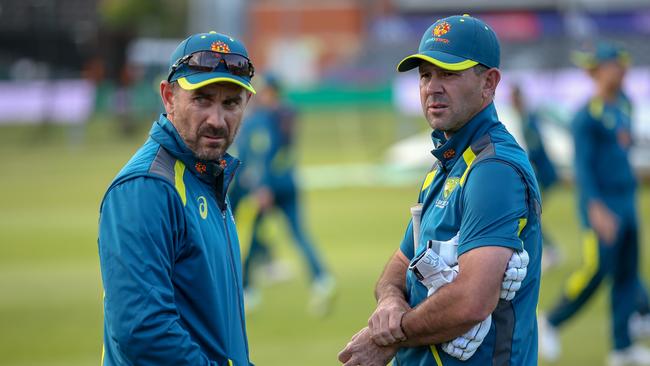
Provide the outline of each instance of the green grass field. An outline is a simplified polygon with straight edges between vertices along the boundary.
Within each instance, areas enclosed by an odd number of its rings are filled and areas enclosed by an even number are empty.
[[[101,286],[96,243],[98,208],[103,192],[114,175],[144,139],[147,126],[134,138],[125,140],[116,136],[116,128],[106,121],[95,121],[83,130],[53,128],[44,137],[40,129],[29,127],[0,127],[0,153],[3,173],[0,182],[0,364],[16,366],[35,365],[99,365],[102,342]],[[247,318],[252,358],[257,365],[335,365],[337,353],[357,330],[364,326],[373,308],[373,286],[386,260],[399,244],[409,215],[408,207],[415,201],[419,180],[410,185],[399,187],[363,187],[311,190],[304,193],[309,227],[338,281],[339,290],[334,310],[329,317],[322,319],[309,316],[306,310],[309,292],[304,269],[282,229],[274,232],[278,254],[292,263],[298,275],[291,281],[262,289],[263,306]],[[384,149],[407,131],[416,131],[424,122],[405,120],[399,129],[394,125],[398,118],[389,111],[380,108],[366,112],[321,110],[305,114],[300,146],[303,165],[381,162]],[[580,246],[572,188],[560,188],[547,198],[544,216],[546,226],[561,244],[566,260],[562,266],[547,274],[543,281],[540,309],[546,309],[559,293],[562,281],[580,262]],[[606,291],[601,291],[584,312],[562,330],[565,351],[559,365],[600,365],[609,348]],[[641,201],[644,249],[650,247],[650,189],[645,187]],[[643,266],[644,278],[650,278],[649,266]],[[644,264],[650,260],[645,249]]]

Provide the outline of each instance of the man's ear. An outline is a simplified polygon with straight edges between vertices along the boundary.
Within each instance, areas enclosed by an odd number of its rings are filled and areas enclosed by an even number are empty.
[[[160,84],[160,95],[166,111],[169,116],[173,115],[174,111],[174,86],[166,80],[162,80]]]
[[[483,98],[493,98],[495,94],[496,89],[499,83],[501,78],[500,71],[496,68],[492,68],[485,71],[485,82],[483,90]]]

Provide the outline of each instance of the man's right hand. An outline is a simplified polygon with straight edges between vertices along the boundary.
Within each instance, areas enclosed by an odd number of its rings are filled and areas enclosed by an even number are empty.
[[[610,211],[601,201],[594,200],[589,203],[588,210],[588,216],[590,224],[597,234],[606,244],[611,245],[613,244],[618,230],[618,220],[615,214]]]
[[[255,193],[256,200],[260,211],[265,212],[271,209],[273,205],[274,201],[274,196],[272,192],[269,188],[265,187],[260,187]]]
[[[406,336],[403,331],[401,325],[402,316],[411,308],[404,298],[397,296],[390,296],[379,300],[377,307],[368,322],[369,328],[373,342],[380,346],[388,346],[406,340]]]

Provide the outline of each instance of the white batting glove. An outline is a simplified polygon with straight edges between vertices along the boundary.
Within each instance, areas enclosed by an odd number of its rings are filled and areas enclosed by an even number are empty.
[[[511,301],[515,296],[516,292],[520,289],[522,282],[526,276],[527,272],[527,266],[529,262],[529,258],[528,253],[524,250],[520,251],[522,252],[514,251],[509,261],[505,272],[500,294],[500,298],[507,301]]]
[[[471,358],[483,341],[490,329],[491,323],[491,315],[480,323],[476,325],[466,333],[448,342],[442,344],[442,350],[453,357],[462,361],[465,361]]]
[[[458,254],[457,256],[459,241],[459,232],[454,237],[449,240],[445,241],[430,240],[427,242],[427,246],[432,248],[432,250],[438,254],[445,262],[445,263],[451,267],[455,266],[458,262]]]
[[[456,278],[458,271],[458,267],[453,268],[448,265],[442,257],[432,249],[432,241],[429,241],[427,245],[427,249],[414,259],[409,266],[409,270],[413,271],[418,280],[429,290],[427,296],[431,295],[441,287],[451,282]]]

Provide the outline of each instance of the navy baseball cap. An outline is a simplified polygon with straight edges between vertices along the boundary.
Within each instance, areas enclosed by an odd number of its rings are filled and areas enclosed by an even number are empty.
[[[207,33],[200,33],[192,35],[180,43],[170,57],[168,82],[176,81],[184,90],[193,90],[212,83],[227,82],[238,85],[255,94],[255,91],[251,83],[251,79],[254,73],[253,65],[249,58],[247,50],[242,42],[227,35],[212,31]]]
[[[489,68],[498,68],[500,64],[500,46],[496,35],[492,29],[484,22],[467,14],[461,16],[452,16],[438,20],[431,25],[423,35],[417,53],[406,57],[397,65],[397,71],[402,72],[418,67],[423,60],[446,70],[459,71],[468,69],[480,63]]]
[[[571,59],[578,66],[585,69],[592,69],[606,62],[617,61],[623,66],[627,66],[630,64],[631,60],[629,53],[621,47],[615,44],[603,41],[599,41],[595,46],[587,47],[579,51],[573,52]]]

